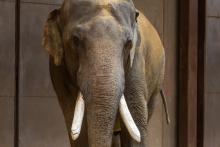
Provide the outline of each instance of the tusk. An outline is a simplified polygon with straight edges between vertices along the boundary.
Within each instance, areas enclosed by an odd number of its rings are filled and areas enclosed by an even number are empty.
[[[141,140],[140,132],[139,131],[130,113],[124,97],[124,96],[123,94],[120,101],[119,108],[120,114],[125,125],[128,130],[128,131],[132,138],[138,142],[142,141]]]
[[[83,96],[80,92],[79,95],[78,95],[75,108],[73,121],[71,129],[71,135],[73,140],[76,140],[79,136],[81,129],[83,118],[84,117],[85,103],[83,99]]]

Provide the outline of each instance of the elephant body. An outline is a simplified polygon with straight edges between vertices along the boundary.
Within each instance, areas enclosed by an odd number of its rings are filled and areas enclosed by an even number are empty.
[[[108,40],[115,36],[114,27],[115,23],[107,21],[112,18],[106,18],[105,23],[111,23],[112,28],[105,24],[103,30],[98,30],[90,35],[100,42],[94,45],[108,48],[108,50],[91,49],[85,53],[77,55],[75,50],[68,51],[62,48],[68,48],[68,43],[63,39],[57,41],[57,35],[61,35],[55,31],[48,30],[53,28],[53,14],[50,15],[48,20],[50,23],[46,25],[44,36],[44,46],[49,51],[50,57],[50,72],[53,85],[58,97],[59,103],[63,112],[70,139],[71,147],[84,147],[88,146],[95,147],[102,147],[119,146],[120,143],[122,147],[148,147],[147,136],[148,123],[153,111],[156,97],[160,92],[164,77],[165,63],[165,56],[164,49],[159,36],[155,29],[145,16],[141,12],[136,18],[137,26],[137,41],[134,48],[134,55],[133,59],[131,53],[126,56],[126,51],[119,54],[112,43],[118,44],[116,40],[112,41],[108,45]],[[131,138],[118,112],[118,106],[120,93],[124,93],[127,104],[131,114],[141,134],[141,142],[139,143]],[[71,128],[76,100],[79,91],[82,91],[85,96],[86,105],[86,109],[81,131],[79,138],[75,142],[71,138]],[[102,32],[109,28],[110,37],[104,38]],[[72,9],[69,6],[60,12],[51,12],[61,14]],[[62,54],[60,50],[52,51],[51,50],[58,47],[61,48],[66,52]],[[64,22],[57,31],[64,31],[61,27],[67,27]],[[111,0],[115,3],[120,3],[124,0]],[[101,15],[109,15],[108,10],[100,14]],[[55,41],[60,44],[53,45],[50,41]],[[97,19],[98,24],[104,23],[98,19]],[[133,7],[133,3],[125,1]],[[109,82],[114,89],[108,87]],[[125,10],[119,7],[119,12]],[[61,33],[64,39],[67,35]],[[96,52],[102,54],[96,57]],[[81,59],[86,54],[87,58]],[[71,57],[67,57],[71,54],[75,54]],[[89,59],[92,53],[93,58]],[[73,58],[78,60],[73,62]],[[119,14],[123,17],[129,17]],[[112,97],[118,97],[114,100]],[[95,25],[92,30],[96,29]],[[130,41],[127,46],[131,45]],[[62,7],[66,7],[64,3]],[[102,38],[96,37],[100,35]],[[121,7],[128,7],[123,5]],[[56,36],[52,37],[47,35]],[[129,56],[132,60],[129,60]],[[89,63],[84,63],[88,61]],[[92,97],[97,97],[96,99]]]

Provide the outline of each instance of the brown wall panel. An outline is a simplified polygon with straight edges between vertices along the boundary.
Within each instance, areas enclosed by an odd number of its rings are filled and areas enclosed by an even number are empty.
[[[206,73],[205,81],[206,85],[205,89],[204,116],[204,147],[219,147],[220,143],[220,125],[219,127],[220,121],[219,113],[220,111],[220,90],[219,86],[220,80],[220,67],[219,69],[220,61],[220,46],[219,42],[220,38],[220,18],[214,17],[207,17],[206,20]],[[218,3],[218,7],[220,7],[220,3]],[[213,7],[214,10],[217,7]],[[210,9],[209,6],[208,9]],[[216,3],[217,5],[217,0]]]
[[[46,21],[49,12],[58,7],[57,6],[51,5],[34,4],[28,3],[22,3],[21,6],[21,29],[20,53],[20,90],[20,96],[43,96],[41,97],[50,96],[55,96],[52,86],[49,73],[49,66],[48,55],[46,51],[41,44],[42,41],[43,27]]]
[[[163,14],[164,4],[164,0],[133,0],[135,4],[136,7],[148,18],[155,27],[162,38],[163,38]]]
[[[208,93],[210,94],[206,94],[205,107],[205,115],[204,132],[204,147],[219,147],[220,143],[220,139],[219,141],[220,135],[220,126],[219,128],[220,120],[219,114],[220,110],[220,99],[219,101],[220,94],[218,93]]]
[[[0,97],[0,147],[13,147],[14,143],[14,117],[13,112],[14,114],[13,103],[13,97]]]
[[[207,10],[207,16],[216,16],[220,17],[220,8],[219,10],[220,5],[220,1],[218,0],[206,0]]]
[[[0,42],[0,78],[1,82],[0,87],[0,96],[14,96],[14,57],[15,57],[14,53],[15,41],[14,37],[15,27],[15,13],[14,9],[15,7],[15,3],[11,2],[4,2],[0,1],[0,7],[1,5],[0,14],[0,35],[1,33]]]
[[[206,65],[206,77],[207,75],[206,82],[206,91],[210,93],[210,92],[213,93],[220,92],[220,85],[219,87],[220,79],[220,67],[219,69],[220,63],[220,41],[220,18],[213,18],[209,17],[205,20],[207,20],[207,24],[206,43]],[[220,7],[220,4],[219,5]]]
[[[13,110],[14,102],[13,104],[14,98],[14,53],[15,39],[14,41],[15,16],[14,18],[15,13],[14,9],[15,7],[15,3],[11,1],[0,1],[0,7],[1,5],[0,14],[0,35],[1,33],[0,42],[0,95],[0,147],[13,147],[14,137],[13,132],[14,134],[14,114],[13,116],[14,108]]]
[[[176,147],[177,145],[177,87],[178,89],[177,82],[177,77],[178,61],[177,54],[178,56],[177,37],[177,18],[178,14],[177,9],[177,5],[178,1],[176,0],[165,0],[164,3],[164,31],[163,29],[164,35],[164,44],[166,56],[166,68],[165,75],[164,88],[167,99],[171,123],[168,125],[166,121],[166,116],[164,112],[163,115],[163,146],[166,147]]]
[[[55,93],[53,89],[49,73],[49,60],[47,52],[43,48],[41,44],[43,31],[43,27],[45,23],[49,13],[54,9],[60,7],[57,5],[37,3],[28,3],[24,2],[26,3],[21,3],[21,22],[20,27],[21,31],[20,52],[20,115],[19,129],[20,129],[19,139],[19,143],[20,147],[36,147],[43,146],[52,147],[69,146],[69,143],[64,123],[64,119],[57,101]]]
[[[58,104],[57,100],[53,98],[31,97],[25,97],[20,100],[20,137],[19,141],[20,147],[67,147],[69,146],[69,142],[67,134],[64,123],[64,119]]]

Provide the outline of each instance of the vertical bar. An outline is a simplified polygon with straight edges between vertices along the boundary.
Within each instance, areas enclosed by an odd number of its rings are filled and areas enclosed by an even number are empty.
[[[198,0],[180,0],[179,7],[180,13],[179,11],[180,16],[179,23],[179,60],[180,67],[179,72],[179,105],[178,132],[178,147],[197,147],[197,77],[198,45]]]
[[[14,108],[14,147],[19,147],[19,70],[20,52],[20,0],[16,0],[15,5],[15,91]]]
[[[206,0],[200,0],[199,3],[199,7],[198,11],[199,11],[198,15],[199,19],[198,34],[199,38],[198,36],[198,102],[197,109],[198,113],[197,134],[198,134],[197,139],[197,146],[199,147],[203,147],[204,145],[204,109],[205,91],[205,60],[206,56],[205,45],[206,19]]]

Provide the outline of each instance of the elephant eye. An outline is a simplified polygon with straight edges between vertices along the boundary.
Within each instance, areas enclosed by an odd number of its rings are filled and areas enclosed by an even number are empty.
[[[138,22],[139,12],[137,10],[135,13],[135,21]]]
[[[80,44],[80,38],[78,36],[74,35],[72,39],[74,46],[78,47]]]

